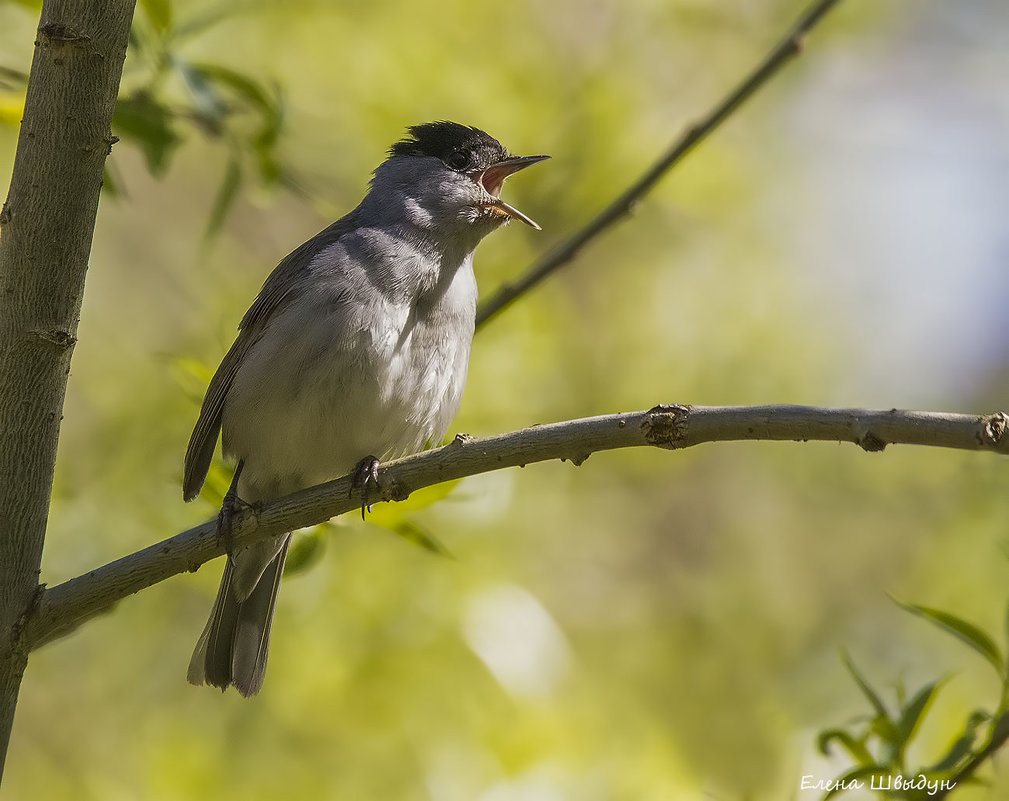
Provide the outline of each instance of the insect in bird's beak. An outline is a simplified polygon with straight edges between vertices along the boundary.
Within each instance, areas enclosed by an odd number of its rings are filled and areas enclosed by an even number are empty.
[[[546,155],[537,155],[533,156],[510,157],[498,162],[483,170],[470,175],[494,199],[483,205],[490,210],[501,215],[522,221],[537,230],[542,229],[535,221],[500,198],[500,193],[504,182],[507,177],[527,167],[551,157]]]

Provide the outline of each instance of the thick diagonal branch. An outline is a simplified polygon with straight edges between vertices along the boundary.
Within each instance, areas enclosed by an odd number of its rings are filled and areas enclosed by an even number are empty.
[[[565,421],[479,439],[461,435],[449,445],[384,464],[379,473],[379,493],[370,500],[402,500],[418,489],[480,473],[558,458],[579,464],[596,451],[645,445],[675,450],[707,442],[741,440],[841,441],[855,443],[867,451],[879,451],[889,444],[908,444],[991,451],[1009,455],[1009,415],[1002,412],[985,416],[926,412],[837,409],[779,405],[746,407],[658,406],[650,410]],[[25,647],[34,648],[68,631],[127,596],[180,573],[195,570],[224,551],[211,521],[44,591],[24,631]],[[264,504],[260,509],[244,513],[236,522],[232,537],[235,546],[321,522],[360,507],[360,495],[352,490],[349,476]]]

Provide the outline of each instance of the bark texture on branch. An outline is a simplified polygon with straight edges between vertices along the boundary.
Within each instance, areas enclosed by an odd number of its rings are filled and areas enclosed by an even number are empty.
[[[679,449],[707,442],[743,440],[828,441],[852,442],[867,451],[881,451],[889,444],[911,444],[1009,453],[1009,414],[972,415],[891,410],[831,409],[787,405],[736,407],[661,405],[650,410],[588,418],[531,427],[523,430],[479,439],[462,435],[446,446],[384,464],[379,471],[379,491],[371,496],[372,501],[403,500],[419,488],[503,468],[556,459],[580,464],[596,451],[637,446]],[[197,570],[203,563],[225,552],[216,535],[216,521],[209,522],[44,591],[25,629],[26,644],[33,649],[73,629],[125,597],[182,572]],[[242,514],[235,523],[232,539],[235,547],[272,535],[319,523],[360,507],[360,499],[348,476],[284,497]]]
[[[19,687],[29,652],[21,634],[26,619],[38,596],[38,577],[50,498],[58,435],[102,181],[103,165],[114,141],[110,129],[134,6],[133,0],[46,0],[42,8],[10,188],[0,215],[0,774],[6,753]]]

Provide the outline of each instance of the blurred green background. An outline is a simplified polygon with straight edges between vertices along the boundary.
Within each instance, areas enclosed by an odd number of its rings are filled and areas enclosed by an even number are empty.
[[[1001,688],[978,658],[894,605],[886,595],[946,609],[997,633],[1005,630],[1009,464],[989,455],[894,447],[869,455],[849,445],[750,443],[596,454],[581,467],[551,463],[474,478],[393,514],[437,539],[452,555],[445,559],[351,515],[317,539],[316,559],[286,580],[277,614],[267,686],[253,702],[186,684],[186,666],[219,582],[220,561],[152,588],[30,657],[4,780],[10,799],[358,799],[454,801],[812,799],[799,776],[832,777],[847,764],[815,753],[815,733],[867,711],[838,654],[842,646],[881,689],[951,675],[915,745],[923,763],[943,751],[970,709],[992,706]],[[213,500],[181,503],[181,459],[206,382],[265,276],[285,253],[358,203],[371,170],[408,124],[446,118],[486,128],[515,153],[552,153],[553,161],[510,182],[505,195],[544,226],[542,234],[514,225],[482,244],[476,270],[485,297],[600,208],[768,51],[803,5],[785,0],[470,3],[465,0],[214,4],[180,0],[139,10],[123,93],[148,86],[160,36],[225,13],[170,45],[179,66],[157,81],[158,101],[180,113],[164,122],[159,178],[152,177],[143,151],[125,137],[110,160],[116,194],[102,199],[64,419],[42,580],[57,583],[214,516]],[[1009,284],[1009,9],[1001,0],[850,2],[818,28],[802,57],[656,189],[630,219],[477,336],[464,404],[452,430],[484,435],[542,422],[674,403],[799,403],[987,412],[1008,406],[1009,331],[1003,306]],[[265,86],[261,108],[232,116],[224,133],[185,117],[202,99],[179,77],[186,64],[210,63]],[[31,3],[0,3],[0,66],[27,72],[38,14]],[[16,79],[0,81],[0,179],[9,180],[22,95]],[[1006,798],[1009,775],[988,769],[993,787],[961,788],[958,799]],[[214,236],[206,233],[230,168],[234,202]],[[264,120],[283,106],[283,126],[264,133]]]

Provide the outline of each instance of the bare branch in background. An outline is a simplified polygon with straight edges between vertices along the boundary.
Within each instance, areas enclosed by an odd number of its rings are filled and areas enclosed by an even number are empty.
[[[545,255],[517,280],[504,285],[478,309],[476,323],[479,328],[558,269],[574,259],[583,248],[631,212],[635,204],[649,192],[667,172],[729,117],[789,61],[801,52],[805,37],[840,0],[817,0],[802,15],[781,41],[749,75],[706,116],[687,128],[681,137],[635,182],[585,226]]]

